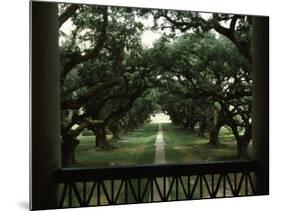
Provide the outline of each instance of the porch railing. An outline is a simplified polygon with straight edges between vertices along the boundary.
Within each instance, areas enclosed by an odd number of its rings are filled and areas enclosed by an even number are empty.
[[[107,205],[117,204],[140,203],[162,201],[184,200],[227,197],[256,195],[255,175],[258,165],[256,161],[225,161],[223,162],[214,162],[168,165],[125,166],[106,168],[64,168],[60,169],[55,172],[57,180],[59,184],[59,207],[81,207]]]

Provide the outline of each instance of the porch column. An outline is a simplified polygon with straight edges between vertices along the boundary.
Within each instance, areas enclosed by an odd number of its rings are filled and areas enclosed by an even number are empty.
[[[59,73],[59,60],[58,37],[58,11],[56,3],[40,2],[30,2],[30,10],[32,18],[31,23],[31,29],[30,33],[32,37],[31,46],[31,53],[32,57],[31,64],[31,96],[32,100],[31,104],[31,160],[31,178],[30,209],[43,209],[56,208],[58,200],[57,195],[58,188],[54,178],[54,170],[60,167],[60,104]]]
[[[253,145],[255,158],[259,161],[260,165],[257,174],[257,190],[258,194],[269,194],[269,17],[257,17],[253,17],[253,84]]]

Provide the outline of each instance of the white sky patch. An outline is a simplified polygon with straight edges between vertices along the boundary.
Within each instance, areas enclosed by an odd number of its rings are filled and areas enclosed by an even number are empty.
[[[170,116],[166,114],[162,113],[158,113],[153,116],[151,116],[152,123],[171,123]]]
[[[150,18],[146,19],[139,19],[136,21],[141,21],[144,25],[145,29],[141,36],[141,41],[143,46],[149,48],[151,48],[152,47],[154,42],[161,37],[162,33],[158,31],[153,31],[147,28],[154,26],[153,25],[153,20],[151,16]],[[64,23],[60,29],[65,35],[70,35],[71,31],[74,29],[74,25],[73,25],[71,20],[69,19]],[[66,40],[62,37],[60,37],[60,45],[62,45],[62,43]]]
[[[74,27],[74,26],[71,20],[69,19],[61,26],[60,30],[66,33],[69,33]]]
[[[67,36],[69,36],[71,32],[74,28],[74,26],[71,20],[69,19],[61,26],[60,31],[62,32]],[[60,36],[59,39],[59,45],[62,46],[62,45],[65,41],[65,38],[62,36]]]
[[[154,31],[150,29],[154,24],[154,20],[152,16],[150,15],[149,14],[148,18],[136,17],[135,21],[139,21],[143,23],[145,28],[141,36],[141,41],[143,46],[147,48],[151,48],[155,42],[156,41],[163,35],[163,32],[159,31]],[[60,29],[65,35],[69,35],[74,28],[74,26],[71,20],[69,19],[64,23]],[[202,17],[206,20],[212,18],[212,13],[200,13],[201,17]],[[60,37],[59,43],[61,47],[62,43],[66,40],[63,37]],[[229,25],[229,23],[225,22],[221,22],[221,23],[224,27],[228,27]]]
[[[205,19],[206,20],[211,19],[213,15],[213,13],[207,13],[203,12],[205,13],[200,13],[201,17]],[[230,21],[221,21],[220,24],[224,27],[228,28],[230,24]]]
[[[153,47],[153,43],[160,38],[162,34],[160,32],[156,32],[149,30],[145,30],[143,34],[141,35],[141,39],[143,46],[150,48]]]
[[[71,130],[75,130],[80,126],[78,124],[74,124],[71,128]]]
[[[143,46],[149,48],[153,47],[153,43],[162,36],[162,33],[159,31],[153,31],[150,29],[154,24],[154,20],[152,16],[150,14],[147,18],[137,17],[136,16],[135,20],[141,22],[144,26],[145,30],[143,32],[141,36],[141,41]]]
[[[205,20],[209,20],[208,19],[212,18],[212,13],[199,13],[203,19],[204,18]]]

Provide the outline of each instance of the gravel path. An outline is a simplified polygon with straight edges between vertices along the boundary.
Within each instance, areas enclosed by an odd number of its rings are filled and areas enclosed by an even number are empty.
[[[162,128],[161,123],[159,123],[157,137],[156,135],[155,148],[156,146],[155,153],[155,164],[164,164],[166,163],[165,152],[165,144],[163,136],[163,132]],[[153,197],[154,201],[161,201],[156,185],[154,183],[153,192]],[[156,179],[158,184],[161,189],[163,188],[164,184],[163,178],[159,178],[157,179]],[[169,182],[167,178],[166,181],[166,187],[169,187]],[[163,190],[161,190],[161,193],[163,193]],[[167,190],[169,188],[166,188],[166,192]]]
[[[165,151],[164,149],[166,144],[165,143],[163,137],[163,132],[162,128],[161,123],[159,123],[157,137],[156,135],[155,148],[156,146],[155,155],[155,164],[161,164],[166,163],[165,155]]]

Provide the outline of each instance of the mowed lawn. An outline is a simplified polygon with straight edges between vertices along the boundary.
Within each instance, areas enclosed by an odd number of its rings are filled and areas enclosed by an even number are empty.
[[[76,159],[77,163],[74,165],[81,167],[85,166],[98,167],[107,167],[119,165],[152,164],[154,163],[155,155],[155,141],[158,129],[158,123],[151,123],[125,135],[119,140],[112,139],[112,135],[108,135],[109,142],[115,149],[107,151],[98,151],[95,147],[95,136],[79,136],[80,143],[76,150]],[[208,134],[206,133],[205,138],[199,137],[195,134],[189,133],[185,130],[178,127],[170,123],[162,123],[165,146],[165,154],[167,163],[185,163],[201,161],[209,161],[232,160],[236,158],[236,143],[234,137],[228,129],[222,128],[219,135],[221,146],[213,146],[208,144]]]
[[[95,136],[79,136],[80,142],[77,148],[76,153],[76,166],[81,167],[105,167],[125,165],[133,165],[154,164],[155,160],[155,142],[158,129],[158,123],[152,123],[145,126],[123,136],[121,140],[114,140],[111,135],[108,135],[109,143],[116,149],[108,151],[98,151],[95,147]],[[221,145],[217,147],[212,146],[208,144],[208,133],[205,138],[201,138],[194,134],[189,133],[185,130],[175,126],[170,123],[162,123],[163,134],[165,143],[165,155],[167,163],[187,163],[191,162],[227,160],[235,159],[236,151],[236,144],[233,136],[229,130],[225,128],[223,128],[220,133],[220,139]],[[171,199],[174,200],[178,197],[178,199],[184,199],[184,193],[182,189],[179,189],[178,196],[176,196],[176,190],[174,186],[171,190]],[[124,186],[121,190],[121,194],[118,200],[119,203],[125,203]],[[144,197],[144,201],[148,202],[152,193],[148,190]],[[107,204],[106,196],[101,192],[101,204]],[[200,189],[197,187],[194,192],[194,198],[199,198],[200,194]],[[97,205],[96,197],[92,197],[89,205]],[[141,188],[146,185],[147,179],[141,179],[140,182]],[[114,186],[116,190],[120,187],[121,181],[115,181]],[[131,192],[128,197],[128,202],[134,202],[133,195]],[[192,186],[195,182],[195,176],[191,176],[190,180]],[[132,180],[132,186],[137,187],[138,185],[137,180]],[[111,187],[109,181],[104,182],[106,187]],[[78,206],[78,201],[73,198],[74,206]],[[172,182],[172,178],[166,177],[168,184]],[[92,183],[87,184],[87,190],[90,191]],[[81,193],[82,190],[82,184],[78,184],[78,188]],[[182,177],[183,181],[187,182],[188,177]],[[230,193],[229,186],[225,190]],[[207,194],[205,189],[202,194]],[[93,195],[97,194],[96,189]],[[217,192],[220,196],[221,191]],[[207,176],[207,180],[211,179]],[[65,202],[65,206],[67,206],[66,201]]]
[[[155,148],[154,144],[158,128],[158,124],[149,124],[141,128],[122,136],[121,140],[112,139],[112,135],[108,135],[109,142],[115,149],[107,151],[100,151],[96,150],[95,145],[95,136],[79,136],[80,143],[76,150],[76,166],[108,167],[118,165],[124,165],[147,164],[154,164]]]
[[[234,137],[228,129],[222,128],[220,132],[219,138],[221,145],[219,146],[213,146],[209,144],[208,133],[206,133],[204,138],[198,136],[194,133],[189,133],[185,130],[173,125],[168,123],[162,124],[165,144],[166,142],[165,149],[166,159],[168,163],[184,163],[202,161],[212,161],[231,160],[236,158],[236,143]]]
[[[235,139],[231,132],[226,128],[222,128],[219,137],[221,145],[217,146],[213,146],[209,144],[208,133],[206,133],[204,138],[199,137],[195,134],[189,133],[185,130],[168,123],[164,123],[162,126],[164,136],[165,146],[165,151],[166,159],[167,163],[179,163],[206,162],[232,160],[236,160],[236,144]],[[177,195],[177,191],[174,186],[171,191],[171,199],[184,199],[185,197],[183,189],[178,189],[178,197]],[[194,198],[200,198],[200,189],[198,185],[194,191]],[[190,182],[193,186],[195,184],[196,176],[190,176]],[[229,186],[226,186],[226,195],[231,197],[231,191]],[[208,197],[208,193],[205,187],[203,190],[203,197]],[[183,182],[185,183],[188,181],[188,177],[182,177]],[[206,175],[206,179],[210,182],[211,180],[210,175]],[[218,196],[223,196],[223,192],[218,190]],[[168,178],[169,183],[172,183],[172,178]],[[244,192],[244,185],[242,188],[242,195]],[[230,175],[230,179],[233,180],[232,175]],[[242,177],[238,174],[238,178]]]

